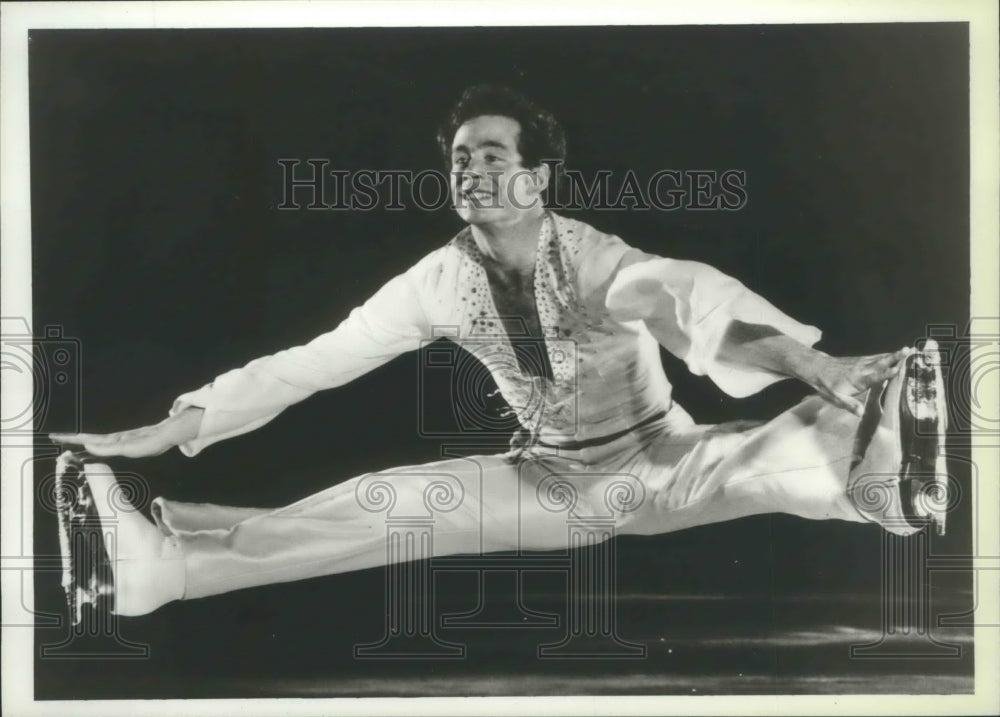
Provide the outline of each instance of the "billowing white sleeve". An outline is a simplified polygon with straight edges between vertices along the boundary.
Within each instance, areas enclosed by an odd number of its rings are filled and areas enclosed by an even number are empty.
[[[662,345],[685,362],[693,374],[709,376],[722,390],[734,397],[750,396],[786,376],[753,366],[724,360],[719,357],[720,345],[732,320],[769,326],[807,346],[811,346],[821,339],[821,331],[791,318],[735,279],[704,263],[655,257],[633,249],[623,256],[606,295],[606,307],[614,318],[621,321],[642,320]]]
[[[429,323],[423,311],[419,293],[411,276],[406,272],[392,279],[362,305],[354,309],[335,329],[316,338],[309,343],[254,360],[242,367],[226,372],[198,390],[183,394],[176,399],[170,411],[172,416],[190,406],[205,408],[197,438],[178,446],[184,455],[193,456],[213,443],[254,430],[272,420],[287,407],[321,390],[342,385],[372,370],[405,352],[419,347],[422,340],[430,334]]]

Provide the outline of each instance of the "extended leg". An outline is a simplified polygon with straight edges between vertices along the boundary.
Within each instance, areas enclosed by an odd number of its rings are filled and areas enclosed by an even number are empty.
[[[100,512],[127,528],[119,529],[120,559],[112,558],[116,597],[115,611],[121,614],[144,614],[173,599],[200,597],[255,586],[385,565],[399,555],[389,550],[390,533],[414,521],[432,527],[429,555],[438,556],[462,553],[483,553],[514,549],[550,549],[566,545],[566,517],[540,508],[525,507],[524,494],[534,497],[533,489],[524,490],[524,483],[536,482],[549,468],[526,466],[501,455],[462,458],[362,475],[276,510],[239,508],[174,502],[158,498],[153,502],[154,525],[134,509],[120,510],[108,500],[98,505]],[[94,493],[115,494],[114,474],[104,464],[87,464],[85,473]]]
[[[936,348],[931,341],[924,350],[915,353],[901,364],[899,373],[882,389],[873,389],[865,416],[861,419],[813,395],[766,424],[751,429],[727,431],[724,425],[693,437],[691,449],[680,458],[676,457],[678,438],[668,439],[648,450],[647,483],[653,496],[624,529],[635,533],[658,533],[761,513],[784,512],[807,518],[876,522],[891,532],[905,535],[918,531],[929,519],[942,518],[946,476],[939,448],[942,444],[946,409]]]

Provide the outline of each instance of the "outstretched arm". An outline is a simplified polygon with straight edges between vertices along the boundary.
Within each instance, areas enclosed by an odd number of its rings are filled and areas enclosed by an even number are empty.
[[[910,352],[910,348],[903,348],[895,352],[859,357],[834,357],[809,347],[766,325],[751,324],[734,318],[729,325],[719,349],[719,357],[726,362],[746,364],[802,381],[812,387],[826,400],[860,416],[864,406],[856,397],[869,388],[890,378],[895,374],[898,365]]]
[[[621,321],[641,320],[664,347],[685,361],[692,373],[709,376],[721,388],[737,398],[750,395],[778,380],[792,377],[808,384],[829,402],[858,414],[863,408],[857,396],[871,386],[890,378],[909,349],[868,356],[839,358],[811,348],[822,335],[818,329],[795,321],[738,281],[703,263],[661,258],[632,249],[618,254],[619,263],[609,275],[605,303],[612,316]]]
[[[132,457],[156,455],[177,445],[185,455],[193,456],[212,443],[251,431],[271,421],[287,407],[321,390],[342,385],[407,351],[417,348],[430,331],[414,277],[407,273],[395,277],[333,330],[305,344],[254,360],[242,367],[226,372],[198,390],[186,393],[176,399],[167,419],[155,425],[111,434],[51,434],[52,441],[73,445],[82,445],[91,453],[102,456],[117,455]]]

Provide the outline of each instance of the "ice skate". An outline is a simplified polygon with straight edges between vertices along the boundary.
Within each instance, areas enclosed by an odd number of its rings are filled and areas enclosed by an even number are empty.
[[[912,353],[901,362],[898,373],[879,390],[872,388],[858,432],[849,486],[849,494],[860,512],[897,534],[911,534],[933,523],[938,535],[944,535],[947,498],[947,473],[942,450],[947,426],[947,406],[940,366],[940,355],[935,341],[928,339],[923,348]]]
[[[65,591],[71,620],[74,625],[81,623],[86,605],[118,615],[142,615],[183,596],[184,563],[178,546],[159,532],[156,527],[129,503],[109,467],[100,463],[85,463],[82,457],[67,451],[58,458],[56,476],[57,509],[63,569],[62,585]]]

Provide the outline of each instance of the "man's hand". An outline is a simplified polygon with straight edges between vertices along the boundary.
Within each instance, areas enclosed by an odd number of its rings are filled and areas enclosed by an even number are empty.
[[[56,443],[82,446],[90,453],[96,456],[122,456],[134,458],[158,455],[177,445],[184,443],[197,437],[204,409],[193,406],[155,425],[109,434],[74,434],[54,433],[49,435],[50,439]]]
[[[802,372],[801,379],[813,387],[826,400],[860,416],[863,412],[863,404],[857,397],[871,387],[878,385],[894,376],[898,369],[899,362],[903,360],[913,351],[909,348],[904,348],[895,352],[859,357],[833,357],[821,354],[812,361],[810,367]]]
[[[895,375],[899,363],[913,351],[909,348],[903,348],[895,352],[858,357],[833,357],[804,345],[766,325],[750,324],[733,319],[720,348],[720,356],[725,359],[752,365],[803,381],[817,391],[825,400],[860,416],[863,412],[863,404],[857,397],[871,387],[879,384]]]

